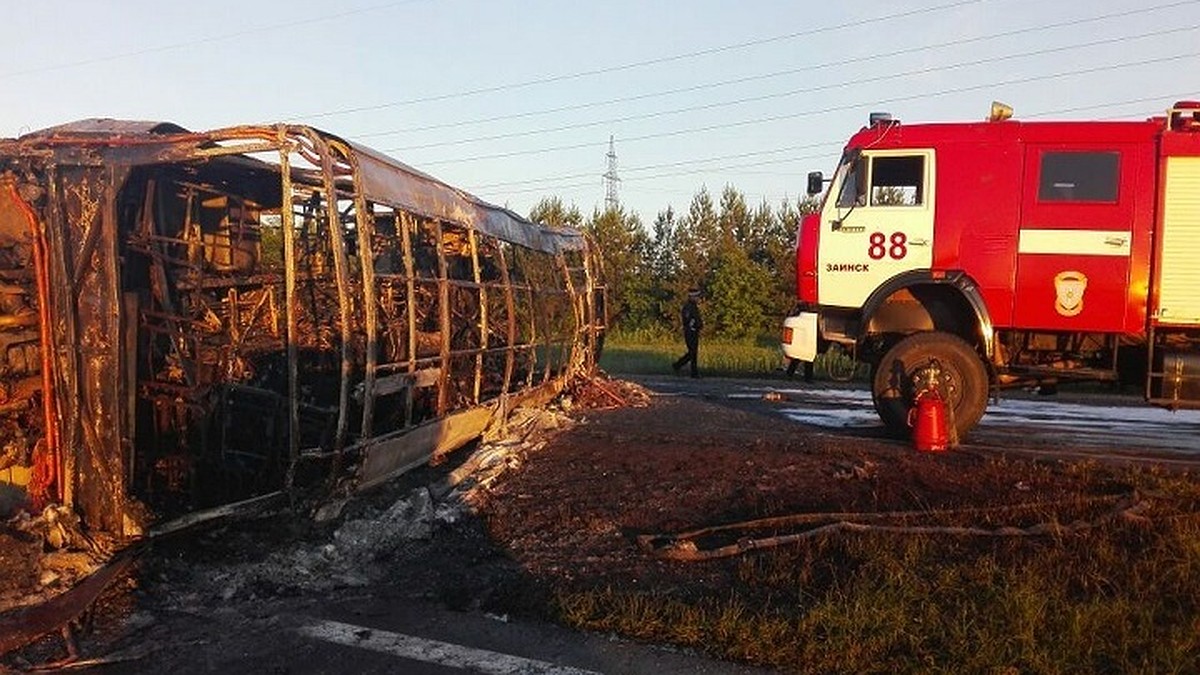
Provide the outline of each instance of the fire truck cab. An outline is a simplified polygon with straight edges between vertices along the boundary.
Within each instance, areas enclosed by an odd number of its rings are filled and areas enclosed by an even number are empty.
[[[811,362],[818,354],[818,345],[840,345],[869,366],[873,401],[884,424],[898,432],[905,430],[918,379],[935,377],[958,435],[966,434],[984,414],[989,396],[1006,387],[1035,386],[1050,392],[1063,380],[1095,380],[1142,384],[1148,401],[1171,408],[1200,407],[1200,102],[1179,102],[1161,116],[1142,121],[1023,122],[1011,119],[1011,108],[996,103],[986,122],[905,125],[885,114],[872,113],[869,124],[850,138],[832,178],[809,175],[809,192],[816,195],[828,183],[818,211],[802,218],[796,242],[798,309],[784,321],[783,350],[788,357]]]

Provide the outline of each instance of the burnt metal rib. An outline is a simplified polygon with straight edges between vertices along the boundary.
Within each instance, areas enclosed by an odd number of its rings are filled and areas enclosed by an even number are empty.
[[[372,485],[477,436],[494,415],[553,393],[572,375],[593,368],[604,328],[603,279],[595,246],[578,230],[547,228],[464,192],[378,152],[310,127],[281,124],[191,132],[170,123],[86,120],[0,141],[0,276],[16,290],[0,294],[0,427],[23,439],[12,461],[44,479],[36,496],[67,505],[95,529],[130,538],[169,516],[274,492]]]

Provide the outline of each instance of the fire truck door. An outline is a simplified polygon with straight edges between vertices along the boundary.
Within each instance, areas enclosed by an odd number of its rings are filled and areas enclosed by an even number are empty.
[[[1050,145],[1028,145],[1026,152],[1018,251],[1016,295],[1014,318],[1017,326],[1035,329],[1081,331],[1121,331],[1127,303],[1135,192],[1132,160],[1127,162],[1120,145],[1103,147]]]
[[[932,149],[866,151],[840,169],[835,178],[821,215],[821,236],[817,264],[819,303],[828,306],[861,307],[872,292],[892,277],[911,269],[928,269],[932,263],[934,211],[935,157]]]

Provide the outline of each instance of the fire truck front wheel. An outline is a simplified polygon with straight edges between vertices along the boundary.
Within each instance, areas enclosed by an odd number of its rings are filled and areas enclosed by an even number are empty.
[[[988,394],[987,372],[983,362],[974,349],[958,336],[940,332],[925,332],[911,335],[901,340],[885,353],[872,374],[872,398],[877,412],[889,431],[898,436],[906,436],[911,432],[908,426],[909,410],[914,404],[919,381],[932,374],[936,379],[938,391],[946,402],[950,421],[961,439],[980,419],[986,410]]]

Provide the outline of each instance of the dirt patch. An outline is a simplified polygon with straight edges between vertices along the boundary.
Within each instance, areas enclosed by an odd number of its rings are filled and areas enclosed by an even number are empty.
[[[691,566],[657,559],[636,545],[638,534],[674,532],[753,519],[803,513],[935,510],[1062,501],[1120,491],[1124,486],[1101,484],[1070,471],[1061,463],[1010,458],[999,454],[962,451],[934,454],[915,453],[907,443],[821,433],[761,412],[771,401],[734,403],[684,396],[654,398],[649,406],[583,413],[584,425],[555,438],[535,457],[493,489],[482,511],[491,538],[528,572],[551,583],[600,587],[633,584],[643,587],[705,586],[730,569]]]

